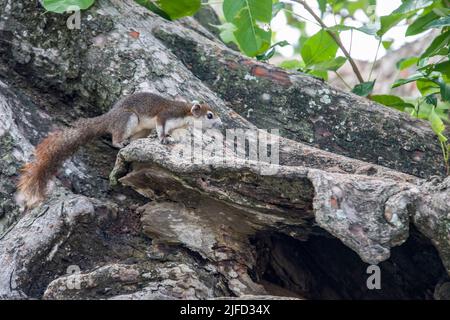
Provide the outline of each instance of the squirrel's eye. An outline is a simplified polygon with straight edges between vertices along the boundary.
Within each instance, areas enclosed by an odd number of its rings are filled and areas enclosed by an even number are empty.
[[[208,119],[212,119],[213,118],[213,114],[212,113],[208,113],[207,116]]]

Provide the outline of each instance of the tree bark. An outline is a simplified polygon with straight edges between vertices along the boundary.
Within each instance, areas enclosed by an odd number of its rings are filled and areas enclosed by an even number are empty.
[[[91,9],[82,12],[81,30],[66,29],[66,15],[46,14],[32,2],[0,0],[0,25],[2,30],[0,101],[0,215],[0,281],[0,298],[106,298],[111,299],[206,298],[273,294],[312,298],[352,298],[371,295],[362,280],[340,275],[345,269],[344,262],[365,274],[364,263],[379,264],[388,276],[399,273],[399,265],[407,272],[394,280],[380,297],[431,298],[429,292],[439,287],[437,298],[444,296],[450,265],[448,223],[450,178],[423,180],[433,175],[442,174],[444,169],[436,139],[426,123],[331,87],[317,79],[298,73],[292,73],[247,58],[228,48],[192,17],[173,22],[166,21],[131,1],[99,0]],[[48,202],[24,215],[14,201],[15,183],[21,164],[29,158],[34,145],[53,127],[68,124],[76,117],[97,115],[107,110],[120,97],[136,91],[151,91],[174,99],[205,100],[219,113],[226,127],[250,130],[262,134],[261,129],[280,129],[280,136],[268,135],[279,144],[279,164],[250,161],[225,152],[221,158],[205,154],[202,163],[183,162],[173,151],[189,143],[189,139],[166,147],[152,138],[137,140],[119,152],[110,178],[115,187],[109,186],[106,179],[114,161],[115,151],[102,141],[87,147],[65,164]],[[334,254],[337,267],[320,271],[316,264]],[[199,141],[193,140],[199,151],[214,143],[208,134]],[[317,243],[329,243],[313,254],[309,252]],[[413,262],[421,253],[427,262],[421,266]],[[297,260],[283,252],[293,250],[302,256]],[[75,265],[82,273],[71,274]],[[422,289],[412,293],[415,284]]]

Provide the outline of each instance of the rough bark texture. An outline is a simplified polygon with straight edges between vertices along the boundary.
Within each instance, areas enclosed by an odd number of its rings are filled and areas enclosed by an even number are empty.
[[[91,299],[142,299],[286,296],[301,298],[442,298],[449,297],[448,274],[450,270],[450,178],[425,179],[444,172],[440,152],[434,136],[426,123],[338,90],[306,75],[291,73],[246,58],[226,47],[206,28],[201,15],[170,23],[130,1],[100,0],[89,10],[82,12],[81,30],[67,30],[65,15],[46,14],[31,1],[0,0],[1,47],[0,84],[0,298]],[[63,167],[50,198],[41,206],[24,215],[14,201],[15,184],[20,167],[30,156],[34,145],[53,127],[68,125],[74,118],[100,114],[122,95],[146,90],[177,99],[204,100],[219,112],[227,128],[256,129],[280,129],[279,146],[279,165],[251,161],[226,152],[220,156],[205,153],[202,163],[187,161],[174,151],[191,143],[189,139],[165,147],[152,138],[138,140],[119,151],[113,168],[116,152],[105,139],[85,147]],[[366,264],[379,264],[384,280],[382,290],[371,291],[366,288]],[[214,144],[213,135],[202,135],[195,130],[183,136],[194,135],[194,148],[206,148]]]

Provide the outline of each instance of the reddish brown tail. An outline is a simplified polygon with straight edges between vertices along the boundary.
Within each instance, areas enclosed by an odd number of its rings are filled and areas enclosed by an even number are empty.
[[[85,144],[91,140],[108,132],[108,126],[105,115],[94,118],[80,120],[75,123],[74,127],[51,133],[35,148],[35,160],[25,165],[22,170],[22,174],[18,183],[18,191],[17,200],[28,207],[32,207],[38,204],[45,199],[48,183],[56,173],[65,160],[75,153],[81,145]]]

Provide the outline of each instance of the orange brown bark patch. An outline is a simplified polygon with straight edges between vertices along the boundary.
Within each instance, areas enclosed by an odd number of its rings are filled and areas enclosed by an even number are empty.
[[[291,86],[292,84],[290,80],[289,75],[285,72],[278,70],[272,70],[258,65],[252,67],[251,72],[252,75],[261,78],[265,78],[277,83],[278,83],[284,86]]]

